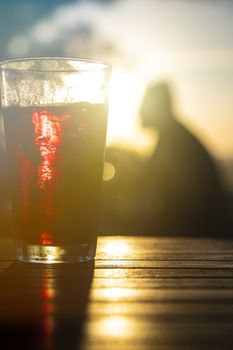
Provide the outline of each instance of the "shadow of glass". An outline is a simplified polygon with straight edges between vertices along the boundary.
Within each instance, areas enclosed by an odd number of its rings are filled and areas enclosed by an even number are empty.
[[[14,263],[1,275],[0,282],[0,339],[1,345],[7,348],[42,349],[69,349],[73,348],[78,349],[82,339],[91,284],[93,276],[94,265],[93,261],[88,263],[44,265],[39,265],[19,263]]]

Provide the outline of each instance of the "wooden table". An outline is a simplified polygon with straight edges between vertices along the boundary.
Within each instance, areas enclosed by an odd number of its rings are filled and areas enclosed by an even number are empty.
[[[184,238],[125,237],[99,237],[95,266],[91,263],[55,265],[46,265],[22,264],[14,262],[13,242],[1,239],[0,270],[0,328],[2,349],[42,349],[139,350],[160,349],[164,350],[189,349],[233,349],[233,241]]]

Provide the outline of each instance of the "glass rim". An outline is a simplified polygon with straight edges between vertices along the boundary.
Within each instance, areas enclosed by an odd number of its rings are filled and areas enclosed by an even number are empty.
[[[108,62],[96,59],[81,57],[61,57],[43,56],[39,57],[27,57],[17,58],[5,60],[0,62],[0,70],[14,71],[21,72],[27,72],[50,73],[78,73],[82,72],[103,71],[112,71],[112,65]],[[26,62],[31,62],[36,61],[68,61],[85,63],[91,64],[89,68],[79,68],[75,69],[75,68],[69,70],[67,69],[63,69],[59,70],[57,67],[53,69],[25,68],[10,67],[10,63],[11,64]],[[93,68],[90,68],[92,66],[93,64]]]

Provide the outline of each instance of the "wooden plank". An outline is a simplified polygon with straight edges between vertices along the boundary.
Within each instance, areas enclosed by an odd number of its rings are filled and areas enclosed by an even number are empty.
[[[214,302],[210,303],[186,303],[182,304],[173,302],[168,302],[164,303],[156,302],[147,303],[141,302],[130,303],[130,302],[111,303],[89,302],[87,313],[88,319],[93,321],[101,317],[118,316],[127,317],[137,321],[145,320],[153,322],[162,322],[167,323],[176,322],[185,322],[194,323],[198,322],[215,323],[226,323],[233,322],[233,314],[232,303],[227,304]],[[6,300],[5,304],[0,307],[1,314],[0,321],[13,320],[22,320],[39,318],[47,316],[55,317],[77,317],[78,313],[82,312],[83,305],[76,303],[74,307],[74,300],[63,302],[58,305],[58,301],[46,300],[40,299],[29,300],[29,304],[25,301],[19,305],[16,301],[23,302],[22,298],[15,299],[14,309],[7,303],[10,299]]]
[[[233,303],[220,303],[216,302],[203,303],[201,302],[197,303],[187,302],[182,304],[175,302],[171,302],[167,301],[166,303],[154,302],[147,303],[143,302],[134,302],[134,303],[125,301],[108,303],[98,302],[90,302],[88,309],[88,313],[89,317],[115,315],[131,316],[132,318],[137,317],[156,317],[160,315],[174,316],[181,315],[185,315],[190,318],[196,315],[199,316],[205,315],[217,318],[225,317],[228,319],[229,315],[232,319],[233,311]]]
[[[229,278],[171,278],[130,278],[126,279],[114,278],[97,278],[92,281],[92,289],[104,288],[108,288],[110,289],[114,288],[117,290],[122,288],[139,289],[151,289],[156,291],[158,289],[193,289],[191,290],[202,289],[208,290],[215,289],[233,289],[233,279]],[[4,276],[2,280],[3,283],[7,283],[7,287],[11,289],[15,288],[17,286],[24,286],[25,284],[26,278]],[[30,287],[31,291],[39,289],[45,278],[38,278],[34,277],[26,280],[30,283]],[[56,288],[56,284],[60,284],[55,277],[49,280],[52,281],[54,289]]]
[[[193,303],[197,302],[201,303],[206,302],[214,302],[233,303],[233,290],[226,289],[218,290],[220,289],[215,290],[213,289],[209,290],[193,289],[189,289],[185,290],[181,289],[159,289],[155,290],[151,289],[145,289],[117,288],[106,288],[104,289],[94,289],[91,291],[90,300],[97,302],[119,302],[123,301],[134,302],[179,302],[177,303],[193,302]]]
[[[193,344],[178,345],[173,343],[172,345],[150,344],[144,344],[138,343],[140,344],[133,343],[135,344],[129,344],[125,342],[119,343],[118,341],[117,347],[114,343],[116,342],[110,343],[101,344],[91,343],[87,343],[83,342],[79,349],[82,350],[86,349],[91,350],[116,350],[114,349],[121,350],[197,350],[196,344],[192,345]],[[220,349],[219,344],[209,344],[211,345],[205,344],[203,345],[201,344],[198,345],[198,350],[218,350]],[[225,345],[227,346],[221,345],[221,350],[229,350],[229,345]]]
[[[217,253],[233,254],[233,240],[208,239],[200,238],[189,238],[191,237],[184,238],[176,237],[172,238],[168,237],[126,237],[119,236],[115,237],[99,237],[98,244],[97,259],[115,258],[119,258],[126,255],[135,259],[139,254],[139,259],[144,257],[148,258],[148,256],[154,257],[158,254],[164,253],[179,254],[189,253],[192,254],[206,254],[210,253],[212,254]]]
[[[181,248],[183,246],[188,249],[194,248],[198,251],[205,249],[209,249],[210,247],[229,248],[229,247],[233,248],[233,239],[209,238],[197,237],[182,237],[176,236],[172,237],[154,236],[98,236],[98,245],[100,250],[104,246],[109,243],[115,245],[122,242],[132,245],[130,246],[145,247],[151,249],[164,247],[165,248],[169,247],[172,248],[177,247]]]
[[[233,278],[233,269],[228,268],[224,269],[218,268],[197,268],[193,269],[189,268],[172,269],[160,268],[149,268],[142,269],[134,268],[130,269],[126,268],[104,269],[95,269],[94,274],[94,278],[117,279],[122,278],[126,279],[130,278],[139,279],[143,279],[170,278],[168,279],[175,278],[179,279],[190,278],[201,278],[205,279],[207,278],[211,279],[222,278]],[[36,266],[33,265],[28,272],[27,279],[35,279],[35,280],[39,278],[44,279],[48,278],[53,279],[59,278],[55,270],[55,266],[51,266],[45,270],[41,270],[41,275],[35,274]],[[21,270],[16,274],[13,272],[9,271],[8,275],[3,277],[5,278],[18,280],[22,279],[23,274]],[[68,276],[70,271],[67,271]]]
[[[129,302],[133,303],[138,302],[168,302],[187,303],[185,302],[202,303],[204,302],[209,303],[233,303],[233,291],[228,289],[206,290],[197,289],[192,290],[172,289],[161,289],[157,290],[149,289],[111,288],[107,288],[105,289],[92,289],[89,297],[91,302],[101,302],[105,303],[112,302]],[[25,300],[25,303],[29,303],[33,304],[35,301],[40,300],[40,293],[43,293],[43,288],[39,289],[32,289],[29,284],[25,282],[24,288],[17,288],[17,296],[15,296],[16,290],[5,289],[1,291],[0,296],[2,300],[9,301],[21,301]],[[61,288],[53,286],[49,300],[54,301],[58,300],[62,294]],[[67,306],[70,301],[67,299]],[[70,292],[71,296],[72,292]]]
[[[98,343],[83,342],[79,349],[82,350],[86,349],[91,350],[116,350],[114,349],[121,350],[220,350],[218,349],[225,350],[231,350],[232,344],[218,344],[220,343],[215,344],[211,343],[211,344],[206,343],[202,344],[198,344],[198,348],[195,342],[193,345],[191,342],[188,344],[178,344],[174,343],[169,345],[161,344],[154,343],[148,344],[148,342],[142,343],[130,343],[123,341],[117,343],[113,340],[112,342]]]
[[[139,252],[130,252],[130,254],[126,256],[119,255],[117,259],[122,260],[124,259],[136,261],[136,260],[143,261],[200,261],[226,261],[228,260],[233,261],[233,254],[223,252],[213,253],[209,251],[205,253],[192,252],[186,253],[175,252],[171,253],[162,252],[156,252],[156,254],[148,253],[142,250]],[[95,260],[98,262],[103,261],[114,260],[112,257],[108,258],[104,257],[104,254],[100,253],[97,248],[97,256]]]
[[[145,278],[204,278],[233,278],[233,269],[213,269],[207,268],[193,269],[189,268],[185,269],[164,269],[166,268],[161,269],[157,268],[158,269],[136,269],[138,268],[130,269],[116,268],[114,269],[96,269],[94,275],[95,278],[140,278],[138,279]],[[53,273],[51,270],[50,277]]]
[[[148,288],[156,289],[161,288],[165,289],[167,288],[172,289],[176,288],[189,289],[222,289],[233,288],[233,278],[171,278],[126,278],[122,279],[118,278],[95,278],[92,284],[93,288],[123,288],[143,288],[150,289]]]
[[[115,325],[121,324],[121,320],[126,323],[133,321],[136,325],[146,323],[149,327],[153,324],[155,326],[164,326],[162,327],[177,325],[191,325],[195,326],[199,324],[206,325],[207,328],[214,327],[217,325],[226,325],[233,324],[233,314],[227,314],[192,314],[191,317],[186,313],[178,312],[175,314],[163,313],[159,313],[155,315],[150,314],[146,315],[138,314],[131,315],[131,314],[126,315],[120,314],[108,314],[92,315],[88,314],[88,322],[91,323],[102,323],[102,322],[107,324],[109,319],[112,323],[114,319]],[[127,320],[127,322],[124,321]]]
[[[119,268],[125,268],[129,269],[134,268],[140,269],[151,268],[160,268],[160,269],[164,268],[168,269],[168,268],[172,269],[189,268],[196,269],[194,268],[201,269],[199,268],[212,269],[218,268],[225,269],[233,269],[233,260],[229,261],[229,260],[214,261],[210,260],[209,261],[191,260],[192,259],[183,261],[179,260],[173,261],[139,260],[117,259],[109,259],[105,260],[96,260],[95,265],[96,268],[108,268],[112,269]]]

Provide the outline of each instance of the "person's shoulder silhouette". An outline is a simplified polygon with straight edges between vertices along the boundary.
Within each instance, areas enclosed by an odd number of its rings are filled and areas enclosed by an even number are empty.
[[[157,84],[150,86],[146,92],[141,109],[141,119],[143,127],[152,128],[158,131],[159,137],[158,144],[154,153],[148,163],[147,183],[154,195],[154,204],[157,209],[149,221],[151,228],[158,233],[179,234],[220,235],[226,230],[225,223],[225,198],[224,193],[217,169],[214,161],[205,148],[197,138],[180,123],[176,120],[170,90],[167,83],[162,82]]]

